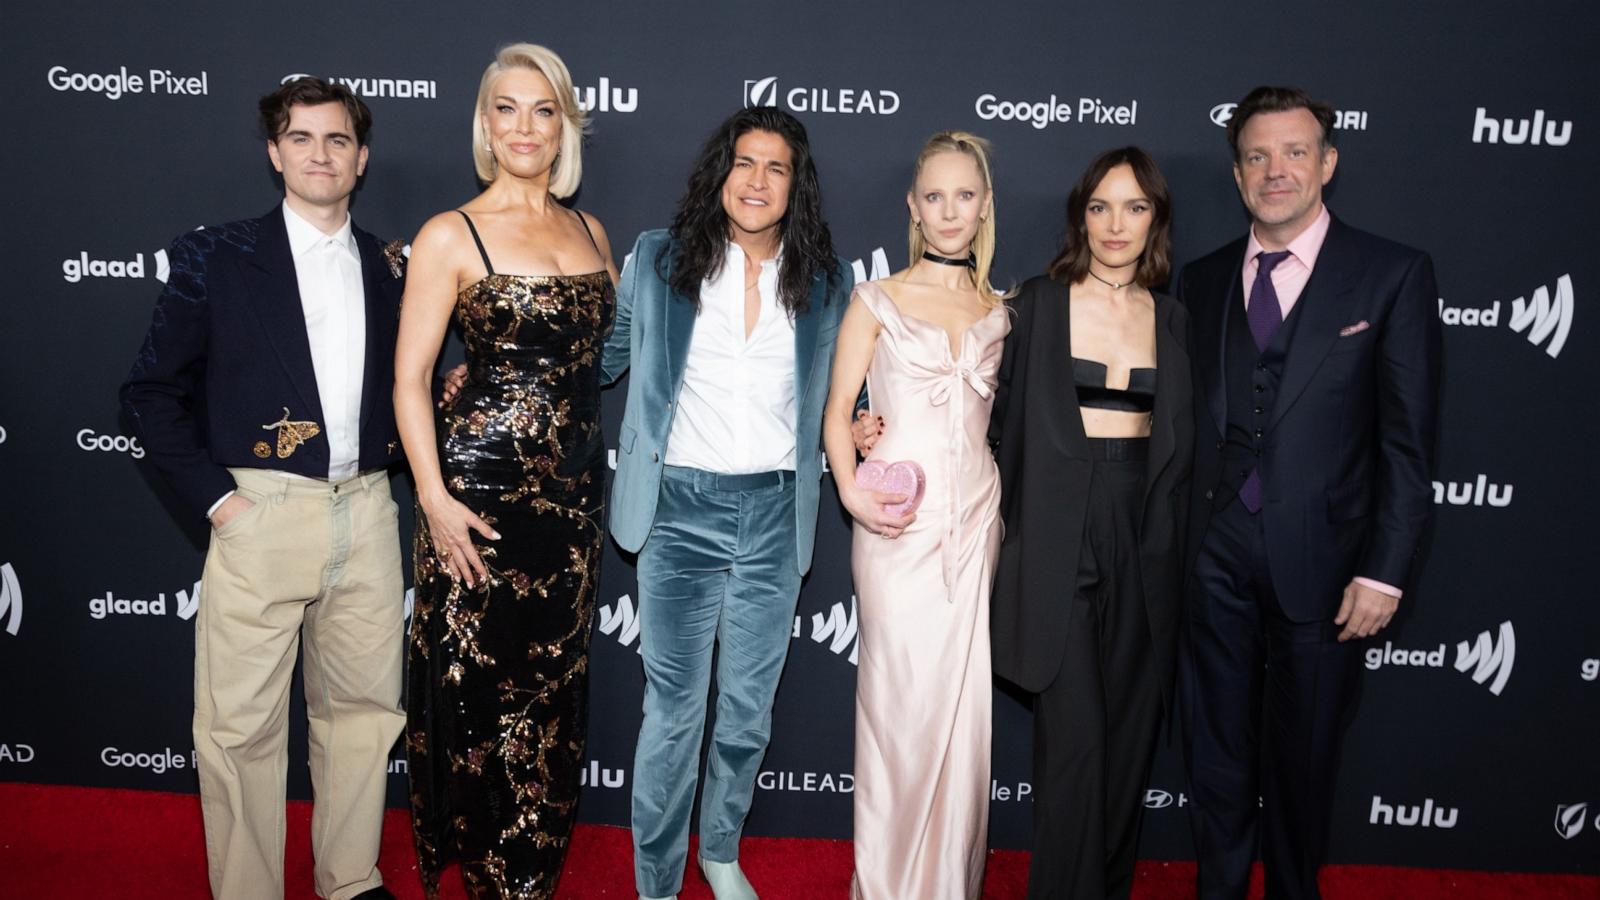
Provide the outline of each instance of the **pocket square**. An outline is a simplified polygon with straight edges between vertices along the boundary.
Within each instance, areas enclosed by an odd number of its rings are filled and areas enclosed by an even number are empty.
[[[1356,323],[1342,328],[1339,333],[1339,338],[1348,337],[1362,332],[1370,328],[1370,323],[1366,320],[1361,320]]]

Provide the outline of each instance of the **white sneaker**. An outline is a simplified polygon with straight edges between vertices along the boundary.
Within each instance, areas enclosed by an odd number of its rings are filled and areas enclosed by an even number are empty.
[[[698,862],[716,900],[759,900],[758,896],[746,878],[737,862],[722,863],[710,861],[698,856]]]

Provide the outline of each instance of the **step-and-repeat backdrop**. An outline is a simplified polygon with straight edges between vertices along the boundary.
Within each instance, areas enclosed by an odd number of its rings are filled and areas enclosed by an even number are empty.
[[[1577,3],[1267,5],[1030,3],[510,3],[497,0],[241,4],[17,0],[6,7],[3,42],[5,207],[0,376],[0,779],[195,791],[191,738],[192,630],[207,528],[177,504],[120,418],[115,394],[146,331],[176,233],[269,210],[280,195],[252,118],[257,98],[299,72],[336,78],[365,98],[375,114],[370,166],[353,207],[359,223],[381,236],[403,236],[476,192],[468,145],[477,80],[498,45],[519,39],[545,43],[564,55],[594,122],[578,204],[604,221],[619,259],[641,230],[666,225],[696,149],[715,123],[743,104],[790,109],[809,127],[838,251],[870,278],[903,266],[908,166],[925,136],[943,128],[966,128],[994,141],[999,230],[998,285],[1041,272],[1059,242],[1066,189],[1097,151],[1136,142],[1161,162],[1175,194],[1177,262],[1193,259],[1244,232],[1223,127],[1236,100],[1257,83],[1297,83],[1338,108],[1339,169],[1327,202],[1345,221],[1432,252],[1437,265],[1446,356],[1434,523],[1424,566],[1396,625],[1368,644],[1360,713],[1346,741],[1331,852],[1337,862],[1591,872],[1600,867],[1600,583],[1592,549],[1600,321],[1588,315],[1600,273],[1594,250],[1600,71],[1591,42],[1600,15]],[[749,834],[847,837],[851,827],[853,696],[858,615],[848,572],[849,530],[828,485],[814,568],[803,592]],[[625,825],[642,688],[633,568],[608,550],[594,629],[592,718],[583,819]],[[992,844],[1026,847],[1030,817],[1030,717],[1024,696],[996,687]],[[1186,799],[1175,738],[1164,745],[1147,791],[1143,857],[1189,856]],[[306,798],[304,720],[295,701],[290,795]],[[606,433],[614,437],[625,392],[606,393]],[[407,771],[397,749],[389,797],[403,805]],[[396,473],[394,488],[411,526],[408,478]]]

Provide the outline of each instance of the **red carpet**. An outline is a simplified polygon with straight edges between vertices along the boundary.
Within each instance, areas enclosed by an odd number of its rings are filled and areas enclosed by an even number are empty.
[[[205,898],[208,893],[198,798],[190,795],[0,783],[0,895],[9,898]],[[1435,897],[1456,900],[1571,900],[1600,898],[1600,877],[1510,874],[1342,865],[1323,872],[1323,893],[1328,900],[1416,900]],[[847,897],[851,865],[850,845],[845,841],[746,839],[740,859],[764,900],[811,900]],[[563,900],[633,897],[629,832],[618,828],[582,825],[573,839],[559,896]],[[386,884],[399,898],[422,898],[405,812],[391,809],[386,820],[381,864]],[[288,898],[312,898],[308,803],[289,804],[286,873]],[[1134,895],[1139,900],[1194,897],[1192,863],[1140,862]],[[984,900],[1008,900],[1024,896],[1027,854],[999,850],[990,855]],[[697,872],[688,875],[682,900],[709,900],[710,894]],[[444,897],[465,897],[454,872],[446,876]],[[1254,898],[1261,897],[1258,867]]]

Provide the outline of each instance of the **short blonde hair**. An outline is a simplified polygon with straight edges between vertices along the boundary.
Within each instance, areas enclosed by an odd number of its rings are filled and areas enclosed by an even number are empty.
[[[551,84],[562,114],[563,123],[559,154],[551,168],[549,190],[556,198],[567,198],[577,191],[582,175],[581,145],[589,126],[588,117],[578,105],[571,76],[566,65],[556,53],[543,46],[524,42],[502,46],[481,77],[472,123],[472,146],[476,175],[484,184],[494,180],[498,168],[481,125],[494,83],[499,76],[510,69],[528,69],[541,73]]]
[[[990,198],[988,215],[981,221],[972,245],[975,266],[972,271],[973,282],[979,293],[980,302],[987,308],[999,303],[1004,295],[994,289],[989,279],[996,243],[996,218],[993,183],[989,160],[990,142],[969,132],[953,130],[936,133],[926,141],[917,157],[910,190],[915,191],[916,180],[928,159],[941,153],[957,152],[972,158],[977,165]],[[926,242],[918,223],[913,219],[908,224],[909,264],[916,265],[926,248]]]

